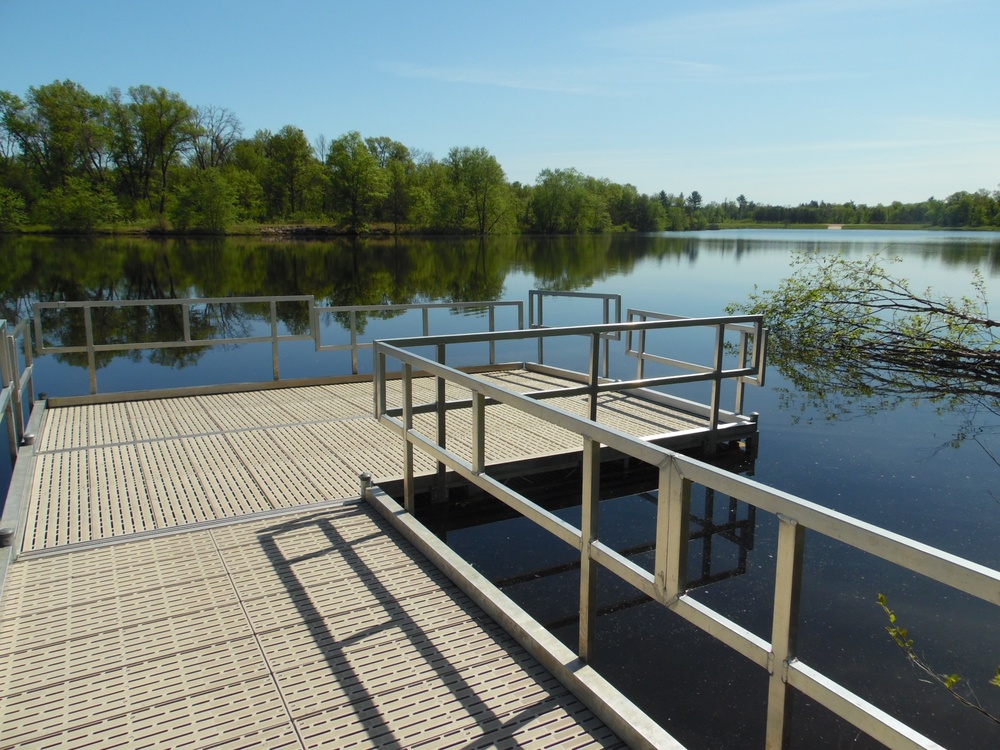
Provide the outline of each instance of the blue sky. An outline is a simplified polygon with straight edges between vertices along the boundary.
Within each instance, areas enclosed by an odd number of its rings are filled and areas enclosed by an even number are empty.
[[[140,84],[164,86],[194,105],[219,105],[236,113],[248,137],[258,130],[298,125],[311,140],[357,130],[364,136],[386,135],[442,159],[453,146],[484,146],[499,159],[510,179],[532,184],[541,169],[574,167],[584,173],[634,185],[643,193],[699,191],[706,201],[734,200],[740,193],[757,202],[796,204],[804,201],[911,202],[964,190],[997,189],[1000,182],[1000,3],[995,0],[765,0],[674,2],[423,2],[285,0],[281,2],[98,0],[0,0],[0,88],[24,95],[29,87],[69,78],[95,93]]]

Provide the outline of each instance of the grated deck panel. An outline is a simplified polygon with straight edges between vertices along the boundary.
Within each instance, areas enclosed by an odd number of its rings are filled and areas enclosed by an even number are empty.
[[[452,747],[623,748],[622,742],[367,506],[356,503],[277,519],[255,519],[223,527],[39,557],[21,557],[10,569],[0,616],[0,747],[240,747],[299,748]]]
[[[131,534],[358,496],[359,474],[367,471],[377,480],[402,476],[403,440],[371,417],[373,394],[371,382],[330,385],[49,409],[42,432],[23,549],[32,550]],[[500,462],[580,449],[580,437],[500,403],[486,407],[488,462]],[[705,424],[645,400],[604,393],[599,400],[599,419],[605,424],[641,437]],[[515,370],[481,376],[514,391],[544,390],[567,384],[554,376]],[[452,410],[447,413],[447,448],[471,461],[472,423],[470,410]],[[419,377],[413,381],[416,398],[427,402],[435,398],[435,379]],[[553,400],[553,404],[579,415],[587,414],[585,396]],[[436,436],[436,416],[418,414],[414,423],[428,436]],[[414,457],[417,472],[432,473],[436,464],[418,450]],[[446,390],[448,400],[469,399],[468,389],[449,385]],[[401,381],[387,382],[388,402],[399,404]]]

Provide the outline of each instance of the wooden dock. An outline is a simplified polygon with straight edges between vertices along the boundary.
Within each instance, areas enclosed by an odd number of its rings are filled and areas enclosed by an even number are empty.
[[[0,748],[29,747],[509,747],[626,747],[614,733],[367,505],[359,502],[359,473],[370,472],[376,481],[400,476],[403,450],[398,437],[371,417],[371,383],[345,384],[47,409],[35,446],[35,468],[23,517],[20,557],[8,568],[0,602]],[[491,441],[491,463],[579,450],[580,437],[499,405],[487,406],[487,430],[506,439]],[[700,427],[699,419],[620,394],[606,394],[601,401],[602,422],[639,436]],[[532,391],[557,385],[553,377],[520,370],[487,376],[511,390]],[[585,414],[586,398],[560,398],[559,407]],[[449,446],[465,441],[460,423],[449,427]],[[432,401],[433,380],[416,382]]]

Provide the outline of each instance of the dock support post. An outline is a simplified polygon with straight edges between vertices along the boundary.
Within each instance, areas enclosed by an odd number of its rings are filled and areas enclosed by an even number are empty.
[[[412,365],[404,362],[402,372],[402,411],[404,432],[403,437],[403,445],[404,449],[403,464],[404,509],[412,515],[415,511],[415,500],[413,446],[410,438],[413,425],[412,380]]]
[[[600,443],[590,438],[584,438],[581,531],[581,545],[579,635],[579,654],[586,663],[593,659],[596,639],[597,589],[597,576],[598,566],[593,563],[591,556],[592,545],[598,538],[600,476]]]
[[[446,448],[446,416],[447,412],[446,393],[446,380],[441,377],[436,377],[436,406],[437,428],[437,443],[440,448]],[[436,485],[434,495],[434,503],[443,503],[447,501],[446,465],[438,460],[436,468]],[[446,346],[442,344],[437,344],[437,362],[443,366],[446,362]]]
[[[787,684],[788,663],[796,657],[800,605],[805,529],[792,518],[778,514],[779,524],[771,647],[768,663],[769,679],[767,714],[766,747],[770,750],[779,750],[789,744],[793,693]]]
[[[684,593],[687,586],[687,568],[690,510],[691,482],[682,476],[672,459],[667,465],[661,467],[658,485],[658,492],[654,570],[656,584],[663,602],[668,605]]]

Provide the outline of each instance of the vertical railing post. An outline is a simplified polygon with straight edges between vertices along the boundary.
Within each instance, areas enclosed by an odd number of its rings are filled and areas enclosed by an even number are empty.
[[[39,302],[34,303],[32,308],[34,321],[36,353],[41,356],[44,343],[43,335],[41,305]]]
[[[741,330],[740,335],[740,342],[738,368],[743,370],[747,365],[747,359],[749,351],[748,343],[749,335],[746,331]],[[736,397],[734,410],[736,414],[742,414],[745,394],[745,379],[741,376],[736,379]]]
[[[491,303],[488,308],[489,332],[494,333],[496,329],[496,315],[495,306]],[[496,351],[495,340],[491,337],[489,344],[489,364],[494,365],[496,362]]]
[[[717,438],[719,422],[719,413],[721,406],[722,375],[724,360],[725,324],[721,323],[716,326],[716,347],[711,385],[710,418],[708,442],[705,447],[707,454],[715,453],[717,446]]]
[[[358,345],[357,322],[357,311],[351,310],[349,314],[350,330],[350,341],[352,365],[352,374],[358,374],[359,369],[358,360]]]
[[[603,353],[604,357],[603,368],[603,375],[606,379],[610,377],[610,336],[603,336]],[[603,312],[604,324],[610,323],[610,299],[606,296],[603,300]]]
[[[436,414],[437,438],[438,446],[443,449],[447,447],[446,410],[446,380],[439,376],[436,380]],[[446,466],[443,462],[437,461],[437,475],[436,502],[443,502],[447,499],[446,478]],[[446,344],[437,344],[437,360],[440,365],[446,364]]]
[[[386,377],[386,355],[376,341],[373,346],[373,360],[374,396],[374,416],[378,421],[387,408]]]
[[[190,304],[186,303],[181,303],[182,311],[182,329],[183,341],[186,343],[191,343],[190,307]]]
[[[311,298],[309,310],[310,326],[311,334],[313,338],[314,342],[315,351],[319,352],[321,345],[321,339],[319,315],[319,311],[315,303],[314,298]]]
[[[485,395],[478,391],[472,389],[472,455],[471,459],[473,472],[480,475],[485,469]]]
[[[26,323],[23,328],[23,350],[25,361],[25,366],[29,373],[28,378],[28,397],[29,403],[33,403],[35,391],[34,387],[33,358],[31,334],[31,327]]]
[[[600,475],[600,443],[589,437],[584,437],[583,456],[581,542],[579,633],[579,654],[585,662],[593,660],[596,636],[597,600],[597,574],[599,566],[593,563],[591,555],[592,545],[598,538]]]
[[[768,695],[766,745],[769,750],[779,750],[787,746],[790,734],[792,702],[792,690],[786,685],[788,664],[796,655],[800,608],[805,528],[793,519],[778,514],[779,526],[772,626],[771,651],[768,658],[769,684]]]
[[[588,399],[589,419],[597,422],[598,398],[599,370],[600,364],[600,349],[601,335],[594,332],[591,337],[589,376],[589,390]]]
[[[83,308],[84,316],[85,339],[87,354],[91,394],[97,394],[96,359],[94,345],[94,337],[91,310],[92,312],[92,307],[88,305]]]
[[[408,363],[403,363],[402,370],[402,412],[404,432],[403,437],[404,454],[403,461],[404,507],[408,513],[415,514],[415,500],[413,446],[411,439],[411,433],[413,426],[412,381],[412,366]]]
[[[638,363],[637,366],[637,379],[643,379],[645,371],[645,361],[646,339],[647,329],[644,327],[640,329],[638,337],[637,356]],[[646,316],[642,315],[640,322],[646,323]]]
[[[7,333],[3,340],[3,345],[6,350],[10,376],[11,392],[11,414],[14,431],[14,447],[19,446],[24,434],[25,421],[20,384],[21,376],[14,334]]]
[[[276,305],[276,301],[272,299],[269,303],[270,320],[271,326],[272,350],[273,380],[277,381],[280,380],[279,346],[278,343],[278,325]]]
[[[544,295],[540,293],[536,296],[538,303],[538,311],[537,328],[544,328],[543,319],[543,311]],[[544,364],[544,338],[539,336],[538,343],[538,364]]]
[[[7,322],[0,320],[0,340],[4,343],[0,348],[0,388],[5,389],[10,387],[12,391],[15,387],[12,381],[12,369],[9,362],[9,356],[6,344],[7,334]],[[0,420],[6,420],[7,424],[9,448],[12,462],[16,460],[19,444],[16,429],[14,425],[14,416],[13,411],[14,403],[11,397],[4,408],[6,413],[0,415]]]
[[[691,481],[681,475],[675,459],[671,458],[659,470],[656,528],[656,544],[654,554],[654,569],[655,583],[664,603],[669,603],[686,591],[691,489]]]

